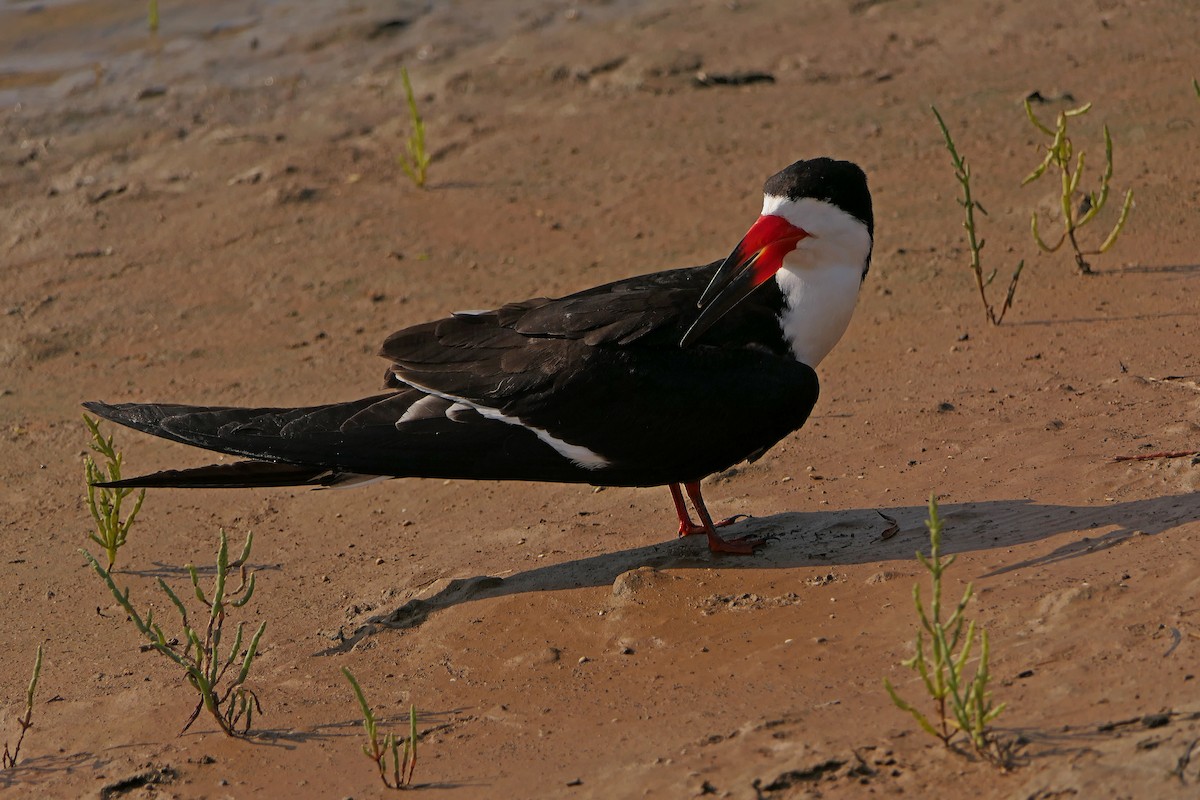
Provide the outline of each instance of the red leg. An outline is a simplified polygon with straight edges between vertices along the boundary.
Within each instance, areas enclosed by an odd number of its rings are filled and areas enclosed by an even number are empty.
[[[679,525],[678,536],[682,537],[702,533],[704,532],[703,527],[699,526],[692,522],[685,503],[681,489],[679,484],[671,483],[669,487],[675,507],[676,512],[679,519]]]
[[[756,548],[765,544],[765,541],[757,537],[747,536],[731,540],[725,540],[717,535],[714,524],[702,498],[701,489],[699,482],[684,484],[684,487],[701,520],[702,531],[707,535],[710,552],[716,553],[753,554]],[[721,525],[730,524],[735,518],[722,521]],[[677,501],[677,507],[682,504]],[[679,490],[675,489],[673,495]]]
[[[668,484],[680,523],[677,536],[681,537],[708,533],[703,525],[698,525],[691,520],[683,496],[680,484]],[[724,527],[733,524],[739,520],[750,515],[739,514],[713,523],[714,528]]]

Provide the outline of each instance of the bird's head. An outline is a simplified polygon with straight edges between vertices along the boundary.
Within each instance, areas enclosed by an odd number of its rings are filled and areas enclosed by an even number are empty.
[[[873,211],[865,174],[855,163],[827,158],[798,161],[765,180],[763,212],[715,274],[699,301],[700,314],[681,340],[681,347],[691,344],[736,305],[786,265],[790,270],[825,269],[856,270],[860,281],[868,272],[873,239]]]

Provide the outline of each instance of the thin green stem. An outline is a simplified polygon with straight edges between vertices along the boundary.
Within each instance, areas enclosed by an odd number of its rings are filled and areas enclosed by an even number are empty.
[[[234,681],[227,682],[227,675],[242,649],[245,622],[238,624],[227,657],[223,657],[222,644],[226,614],[224,602],[229,564],[226,535],[221,531],[216,577],[210,601],[199,585],[199,573],[193,565],[187,565],[196,598],[205,606],[207,623],[203,636],[192,626],[188,609],[178,593],[160,578],[158,584],[178,614],[182,623],[182,634],[179,640],[168,640],[150,612],[143,618],[131,604],[128,589],[122,590],[117,587],[110,571],[101,566],[98,560],[86,551],[81,551],[93,569],[103,580],[130,620],[152,647],[183,670],[189,683],[198,695],[197,705],[179,733],[186,731],[198,717],[201,710],[207,710],[224,733],[231,736],[239,735],[236,729],[239,722],[244,723],[243,733],[248,732],[254,711],[262,712],[255,692],[244,686],[267,623],[260,624],[245,651]],[[253,584],[252,572],[246,585],[247,593]],[[249,558],[249,546],[243,549],[243,558]]]
[[[402,66],[401,74],[412,130],[406,141],[406,153],[398,156],[398,163],[416,187],[421,188],[425,186],[428,166],[431,160],[426,148],[424,121],[419,111],[407,69]]]
[[[124,499],[133,493],[134,489],[100,486],[96,484],[120,481],[123,456],[115,450],[112,435],[106,438],[100,433],[99,422],[84,414],[83,418],[92,438],[89,447],[104,459],[103,471],[91,456],[84,457],[86,500],[96,532],[89,535],[89,539],[104,549],[109,571],[114,567],[119,549],[126,543],[128,533],[141,509],[145,496],[144,488],[139,492],[133,508],[122,521],[122,504]]]
[[[27,688],[25,712],[17,720],[20,730],[17,740],[11,751],[6,741],[0,763],[4,769],[14,768],[18,763],[20,751],[27,731],[34,726],[32,720],[35,694],[40,677],[43,660],[43,649],[40,643],[37,648],[32,676]]]
[[[914,657],[903,663],[918,672],[937,714],[931,719],[901,697],[889,681],[883,681],[893,704],[914,718],[922,728],[950,746],[960,732],[967,736],[976,750],[985,755],[993,753],[992,738],[988,725],[1004,708],[992,704],[988,691],[990,646],[986,631],[978,630],[975,622],[965,620],[965,610],[974,593],[973,586],[969,584],[948,618],[943,619],[942,595],[944,573],[956,557],[942,555],[942,524],[935,496],[930,496],[928,525],[931,552],[926,556],[918,552],[916,557],[930,575],[931,593],[928,612],[922,602],[919,586],[914,586],[913,599],[919,622]],[[968,668],[973,659],[977,640],[979,644],[979,664],[972,676]]]
[[[376,765],[381,781],[389,788],[398,789],[411,784],[415,770],[417,755],[417,716],[415,706],[409,705],[409,736],[405,740],[391,732],[380,738],[376,718],[357,679],[347,667],[342,667],[342,671],[352,688],[359,706],[367,741],[361,749]],[[391,762],[390,778],[389,780],[388,760],[389,754]]]
[[[960,155],[947,126],[936,107],[930,106],[941,131],[955,171],[955,176],[962,188],[963,196],[959,203],[964,209],[965,216],[962,226],[966,232],[968,248],[971,255],[970,265],[986,316],[991,324],[999,326],[1012,301],[1022,265],[1018,267],[1011,280],[1005,302],[998,313],[988,300],[987,289],[995,275],[995,270],[985,279],[981,259],[981,252],[986,242],[977,236],[975,209],[984,210],[973,197],[971,187],[971,170],[965,158]],[[1039,168],[1044,171],[1046,164]]]
[[[1026,115],[1038,131],[1053,138],[1042,161],[1022,182],[1022,186],[1037,180],[1052,166],[1059,173],[1060,185],[1058,201],[1062,224],[1062,233],[1053,245],[1046,244],[1039,231],[1037,211],[1032,214],[1031,234],[1036,245],[1044,252],[1055,252],[1065,241],[1070,243],[1077,268],[1081,274],[1090,274],[1092,270],[1086,256],[1104,253],[1114,244],[1123,229],[1132,205],[1132,190],[1128,191],[1117,223],[1097,250],[1086,250],[1079,241],[1078,232],[1093,221],[1107,204],[1114,170],[1113,146],[1111,134],[1107,125],[1103,126],[1105,158],[1097,192],[1085,192],[1080,188],[1085,166],[1085,154],[1081,150],[1075,155],[1068,131],[1068,120],[1085,114],[1092,108],[1090,103],[1075,109],[1064,110],[1058,114],[1054,131],[1043,124],[1033,112],[1029,100],[1025,100]]]

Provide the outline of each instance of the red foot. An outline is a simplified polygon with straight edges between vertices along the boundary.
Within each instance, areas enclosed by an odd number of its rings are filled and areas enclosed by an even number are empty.
[[[752,536],[745,536],[727,540],[717,535],[715,528],[730,525],[749,515],[739,514],[715,523],[711,519],[702,499],[699,482],[686,484],[682,487],[689,495],[701,520],[700,525],[692,522],[686,508],[681,488],[677,483],[669,485],[680,523],[678,533],[680,537],[702,534],[706,534],[710,552],[747,555],[754,553],[755,549],[764,545],[766,540]]]
[[[707,532],[703,526],[695,524],[689,518],[685,520],[681,520],[678,533],[679,537],[702,534]],[[731,525],[742,519],[749,519],[751,515],[745,514],[737,514],[733,516],[713,523],[714,528],[719,528]]]

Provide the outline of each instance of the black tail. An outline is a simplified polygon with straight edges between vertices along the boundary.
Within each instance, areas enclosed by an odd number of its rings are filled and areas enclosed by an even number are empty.
[[[379,473],[360,473],[355,463],[370,460],[354,456],[373,429],[394,432],[395,420],[413,400],[398,392],[346,403],[300,408],[252,408],[206,407],[166,404],[109,404],[98,402],[84,403],[84,407],[103,418],[165,439],[254,460],[179,470],[171,470],[96,485],[110,487],[236,488],[298,486],[330,486],[366,480]]]
[[[332,486],[346,483],[357,477],[346,473],[340,473],[324,468],[263,461],[240,461],[227,464],[218,464],[182,470],[168,470],[128,479],[97,483],[96,486],[118,488],[134,487],[207,488],[234,488],[308,486]]]
[[[393,392],[343,403],[297,408],[241,408],[154,404],[86,402],[83,406],[100,417],[165,439],[250,460],[242,462],[166,471],[103,485],[131,487],[227,488],[346,485],[383,477],[544,480],[589,482],[593,473],[573,465],[523,426],[490,419],[471,409],[407,386]]]

